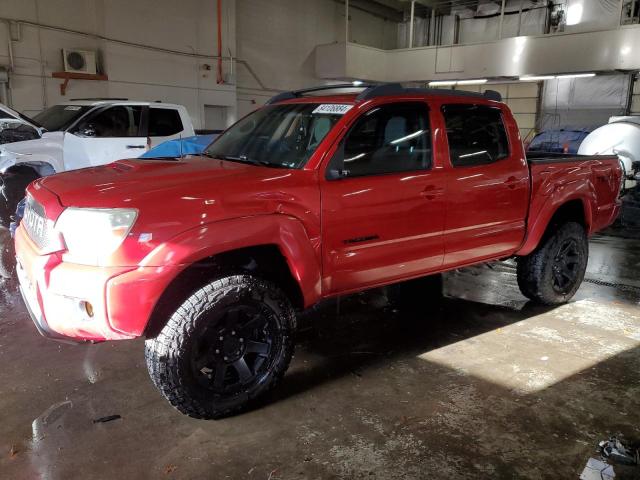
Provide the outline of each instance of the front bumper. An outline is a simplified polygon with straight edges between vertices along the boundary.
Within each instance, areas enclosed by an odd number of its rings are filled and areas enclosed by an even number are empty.
[[[168,285],[182,268],[177,266],[165,267],[97,267],[73,264],[64,261],[59,253],[43,255],[25,233],[23,228],[17,228],[15,240],[18,278],[23,299],[39,332],[45,336],[59,340],[86,341],[99,341],[136,338],[143,334],[156,303]]]

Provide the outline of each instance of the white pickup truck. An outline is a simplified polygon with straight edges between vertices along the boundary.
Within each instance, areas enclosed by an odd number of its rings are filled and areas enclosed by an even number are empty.
[[[121,159],[138,157],[151,148],[167,140],[195,135],[194,129],[186,108],[179,105],[151,102],[129,101],[125,99],[88,99],[72,101],[50,107],[34,117],[35,122],[43,128],[41,138],[0,145],[0,227],[7,227],[18,203],[23,197],[26,186],[36,178],[65,171],[106,164]]]

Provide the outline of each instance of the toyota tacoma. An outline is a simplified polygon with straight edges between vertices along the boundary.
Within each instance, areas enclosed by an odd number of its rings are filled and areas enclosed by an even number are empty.
[[[526,159],[515,119],[496,93],[475,94],[455,91],[404,88],[399,84],[367,85],[355,92],[327,87],[282,93],[229,128],[201,154],[178,158],[121,160],[111,164],[38,179],[29,186],[24,218],[16,233],[17,268],[22,296],[40,333],[60,340],[107,341],[144,337],[146,362],[152,381],[168,401],[181,412],[197,418],[215,418],[240,411],[281,381],[293,355],[296,312],[329,297],[395,284],[408,287],[415,294],[440,272],[514,256],[517,262],[517,280],[522,293],[531,300],[554,306],[569,300],[581,284],[587,264],[589,236],[611,224],[618,214],[621,168],[616,156],[535,155]]]

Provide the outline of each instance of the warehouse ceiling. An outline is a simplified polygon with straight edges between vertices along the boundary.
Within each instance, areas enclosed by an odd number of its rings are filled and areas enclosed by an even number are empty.
[[[411,0],[349,0],[349,6],[392,21],[401,22],[407,17],[410,10]],[[476,10],[479,4],[487,4],[494,3],[501,6],[501,0],[489,1],[491,0],[416,0],[415,7],[415,15],[420,16],[426,16],[431,14],[431,11],[435,9],[437,14],[449,14],[453,8],[464,8]],[[533,0],[534,3],[538,2],[543,3],[547,0]],[[333,0],[339,3],[344,4],[344,0]]]

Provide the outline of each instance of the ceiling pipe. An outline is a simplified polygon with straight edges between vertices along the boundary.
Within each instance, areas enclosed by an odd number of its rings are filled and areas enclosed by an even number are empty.
[[[413,48],[414,25],[415,7],[415,0],[412,0],[411,3],[410,16],[409,37],[409,48]]]
[[[224,83],[223,75],[222,62],[222,0],[217,0],[217,58],[217,83],[220,84]]]

